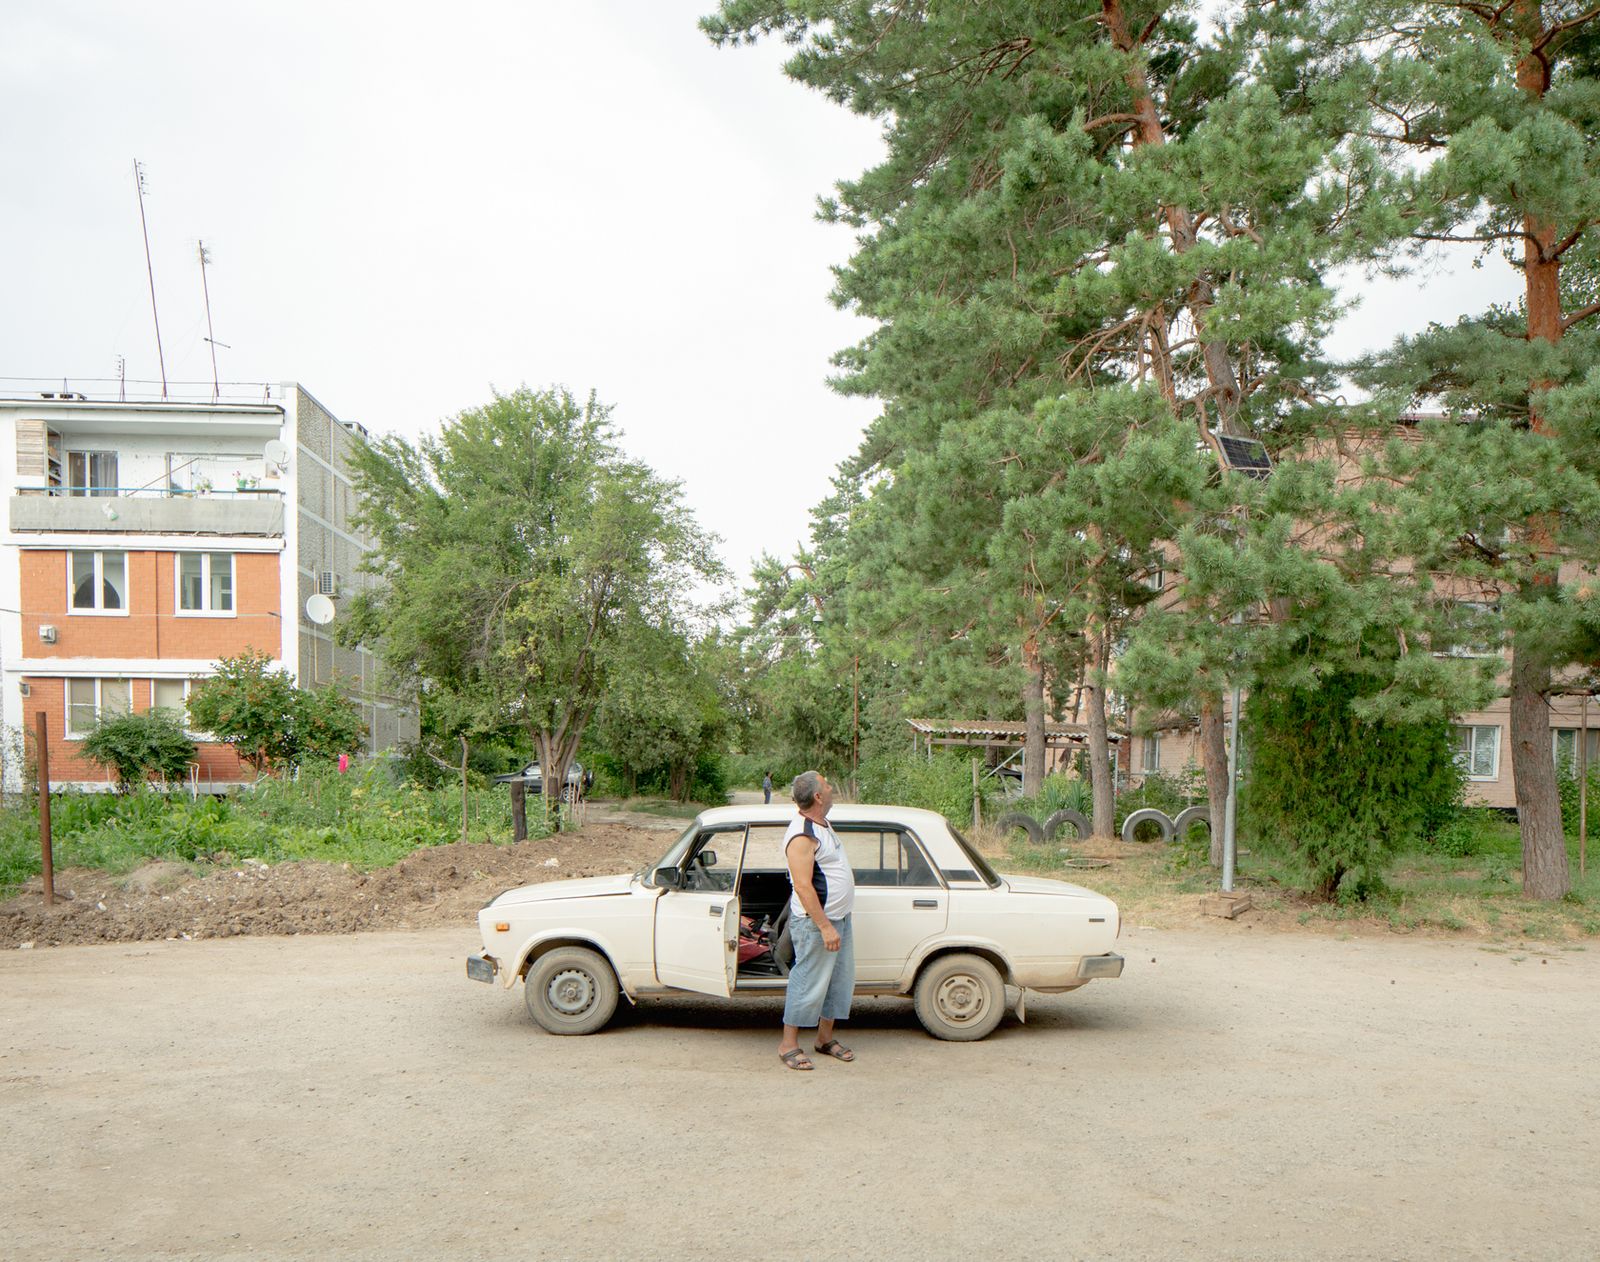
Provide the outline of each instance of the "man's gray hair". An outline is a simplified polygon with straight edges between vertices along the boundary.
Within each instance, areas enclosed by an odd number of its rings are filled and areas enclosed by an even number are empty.
[[[795,777],[791,785],[791,797],[795,804],[803,810],[812,806],[820,791],[823,781],[820,773],[814,770],[808,770]]]

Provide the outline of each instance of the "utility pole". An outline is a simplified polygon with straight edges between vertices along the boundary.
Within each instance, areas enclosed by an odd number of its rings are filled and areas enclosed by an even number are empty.
[[[156,305],[156,297],[153,278],[153,267],[148,238],[148,232],[144,206],[145,177],[142,165],[135,159],[133,163],[146,257],[155,333],[162,386],[162,398],[167,399],[168,391],[163,352],[159,328],[159,318]]]

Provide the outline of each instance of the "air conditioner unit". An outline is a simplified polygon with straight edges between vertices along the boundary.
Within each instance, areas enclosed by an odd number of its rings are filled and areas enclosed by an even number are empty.
[[[22,681],[19,685],[19,695],[24,698],[31,697],[31,687],[30,683],[26,681]]]
[[[39,636],[41,641],[46,644],[55,644],[57,641],[57,628],[51,624],[41,624],[39,628]]]
[[[319,571],[317,578],[317,594],[332,597],[337,595],[338,582],[336,573],[332,571]]]

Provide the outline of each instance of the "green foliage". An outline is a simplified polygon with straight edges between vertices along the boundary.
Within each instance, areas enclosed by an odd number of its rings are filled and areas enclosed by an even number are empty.
[[[259,774],[294,767],[309,758],[328,758],[358,750],[367,730],[356,706],[331,686],[313,690],[297,689],[288,671],[270,668],[271,657],[262,650],[247,650],[239,656],[219,659],[214,673],[196,683],[187,704],[191,725],[234,747],[240,757]]]
[[[972,820],[973,791],[970,759],[954,754],[938,753],[930,760],[923,756],[902,753],[875,757],[861,762],[858,774],[861,801],[909,806],[936,811],[960,828],[969,827]],[[1008,806],[993,787],[993,780],[984,780],[982,794],[983,818],[990,819]]]
[[[57,867],[85,866],[121,874],[151,860],[199,861],[256,858],[269,862],[316,860],[368,868],[390,865],[420,847],[450,843],[460,836],[458,787],[431,790],[396,781],[380,760],[359,760],[343,776],[329,766],[304,766],[297,777],[268,779],[223,798],[154,795],[64,794],[51,798]],[[40,872],[36,815],[26,806],[0,810],[0,888],[14,886]],[[504,843],[511,835],[509,793],[499,786],[473,791],[470,802],[475,839]],[[541,837],[547,828],[541,812],[528,812],[529,836]]]
[[[1562,759],[1557,762],[1558,781],[1564,832],[1570,837],[1578,837],[1580,810],[1579,791],[1580,783],[1576,767],[1571,759]],[[1590,762],[1587,773],[1587,824],[1590,839],[1600,836],[1600,763]]]
[[[120,792],[130,792],[152,779],[170,784],[180,784],[186,776],[188,764],[195,758],[195,746],[176,717],[165,710],[152,709],[103,719],[82,743],[81,751],[84,756],[112,769]]]
[[[457,415],[418,444],[392,435],[357,450],[359,521],[376,544],[364,565],[380,582],[352,599],[340,633],[346,642],[371,645],[403,685],[424,690],[440,737],[499,738],[514,730],[533,751],[550,781],[560,781],[609,689],[641,684],[639,642],[678,627],[694,613],[685,594],[722,573],[710,539],[695,523],[678,486],[621,454],[606,409],[592,397],[582,404],[566,391],[521,389]]]
[[[1161,810],[1170,817],[1174,817],[1192,802],[1186,791],[1186,784],[1178,778],[1161,774],[1151,774],[1145,776],[1138,786],[1119,795],[1116,804],[1115,827],[1119,834],[1126,817],[1136,810],[1149,808]]]
[[[1497,812],[1484,808],[1458,807],[1439,823],[1425,839],[1423,845],[1431,853],[1454,858],[1471,857],[1490,853],[1504,825]]]
[[[1343,673],[1326,678],[1319,688],[1253,694],[1243,716],[1251,760],[1240,801],[1250,828],[1261,841],[1295,857],[1305,867],[1312,889],[1323,898],[1364,899],[1381,888],[1386,866],[1398,850],[1419,843],[1453,808],[1460,795],[1461,772],[1453,757],[1448,726],[1442,721],[1411,723],[1364,720],[1357,707],[1372,681]]]

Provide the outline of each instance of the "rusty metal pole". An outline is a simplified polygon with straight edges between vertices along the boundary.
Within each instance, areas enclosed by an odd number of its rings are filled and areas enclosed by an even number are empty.
[[[513,842],[522,842],[527,840],[525,800],[525,785],[519,780],[513,780],[510,786]]]
[[[39,829],[45,906],[53,905],[55,898],[53,875],[53,851],[51,826],[49,790],[49,762],[47,738],[47,715],[42,709],[36,713],[35,731],[39,802]]]

